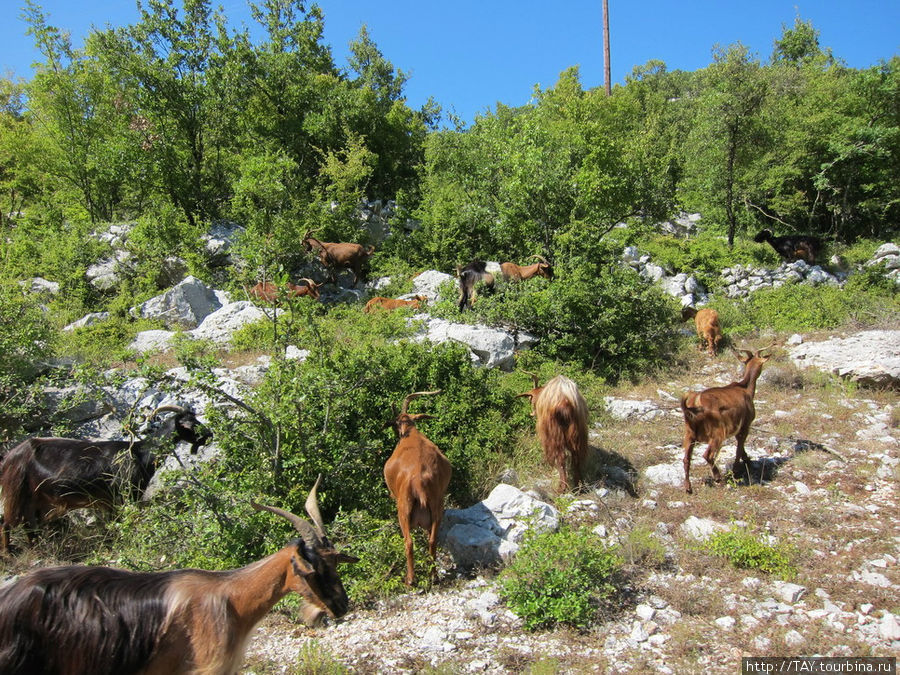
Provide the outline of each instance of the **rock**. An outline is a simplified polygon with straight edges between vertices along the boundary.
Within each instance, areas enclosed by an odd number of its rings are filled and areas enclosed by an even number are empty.
[[[786,603],[792,604],[797,602],[806,594],[807,590],[806,588],[797,584],[784,582],[776,582],[774,591],[775,595]]]
[[[224,263],[229,255],[230,248],[239,237],[245,230],[245,228],[234,223],[222,222],[214,224],[207,233],[201,237],[205,243],[204,247],[207,254],[215,262]]]
[[[173,331],[155,329],[146,331],[139,332],[128,346],[128,349],[140,353],[145,353],[155,351],[164,351],[170,348],[175,334]]]
[[[730,630],[736,625],[736,621],[733,617],[729,616],[725,616],[715,619],[714,623],[719,627],[725,630]]]
[[[529,348],[536,343],[536,338],[522,331],[515,335],[506,331],[484,326],[452,323],[443,319],[435,319],[426,314],[415,314],[410,321],[423,321],[423,327],[415,339],[419,341],[427,340],[438,344],[448,341],[462,342],[471,350],[473,364],[490,368],[497,367],[505,371],[511,371],[515,365],[515,352]]]
[[[67,420],[76,424],[101,417],[110,411],[109,406],[96,391],[91,391],[78,385],[63,387],[47,386],[43,388],[44,406],[53,413],[54,417]]]
[[[224,306],[207,315],[199,326],[188,333],[196,339],[210,340],[218,344],[225,344],[229,342],[234,332],[242,327],[265,318],[271,309],[264,310],[249,301],[237,301]],[[284,310],[276,309],[277,314],[282,314]]]
[[[641,401],[635,400],[618,399],[607,395],[604,399],[607,411],[617,420],[634,419],[641,421],[650,421],[658,417],[666,415],[666,411],[659,408],[659,406],[652,401],[645,400]]]
[[[796,630],[792,629],[785,634],[784,641],[786,646],[793,649],[798,649],[806,644],[806,638]]]
[[[900,640],[900,624],[898,624],[897,618],[891,611],[886,611],[879,624],[879,633],[883,639],[891,641],[896,641]]]
[[[553,506],[533,498],[513,486],[501,484],[494,488],[486,499],[466,509],[446,509],[439,536],[457,564],[466,568],[495,564],[502,561],[507,561],[515,554],[524,535],[532,529],[539,532],[554,531],[559,527],[559,513]]]
[[[147,318],[161,319],[169,326],[176,326],[184,328],[195,328],[208,316],[220,308],[221,304],[215,293],[201,281],[190,275],[177,285],[164,293],[145,302],[132,310],[135,315]]]
[[[60,283],[49,281],[41,277],[35,277],[28,281],[20,281],[19,284],[25,291],[34,294],[41,294],[58,295],[60,288]]]
[[[647,467],[644,471],[644,478],[651,483],[655,485],[662,485],[683,486],[684,476],[683,468],[679,465],[669,464],[660,464]]]
[[[439,291],[439,287],[443,284],[449,281],[454,281],[454,277],[448,274],[433,270],[428,270],[416,276],[413,280],[413,294],[418,294],[425,295],[428,299],[430,303],[440,299]]]
[[[815,367],[848,378],[861,384],[879,387],[888,387],[900,384],[900,330],[873,330],[861,332],[846,338],[834,338],[820,342],[810,342],[799,345],[790,350],[790,357],[798,367]]]
[[[110,317],[110,312],[98,312],[96,313],[89,313],[80,319],[65,326],[62,330],[69,331],[73,331],[79,328],[91,326],[106,320]]]
[[[702,519],[695,516],[689,516],[681,526],[681,530],[685,535],[697,540],[703,541],[707,539],[713,534],[717,532],[727,530],[726,526],[710,519]]]

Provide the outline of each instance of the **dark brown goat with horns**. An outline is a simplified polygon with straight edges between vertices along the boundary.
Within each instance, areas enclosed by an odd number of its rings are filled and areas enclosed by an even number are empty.
[[[429,552],[432,562],[435,560],[438,530],[443,516],[443,503],[452,473],[451,464],[437,446],[416,428],[416,422],[433,417],[426,414],[408,414],[409,402],[418,397],[439,394],[441,390],[410,393],[404,400],[399,415],[394,411],[394,419],[391,423],[398,437],[398,443],[384,467],[384,477],[391,496],[396,501],[398,521],[404,538],[407,567],[405,583],[412,586],[414,575],[413,543],[411,533],[412,528],[419,527],[429,531]]]
[[[143,494],[155,472],[156,454],[167,440],[190,442],[192,454],[212,436],[202,428],[193,412],[180,406],[168,405],[156,408],[148,417],[148,423],[164,411],[175,414],[160,422],[143,440],[89,440],[48,437],[29,438],[11,449],[0,463],[0,502],[4,511],[0,531],[0,553],[8,552],[10,529],[25,523],[29,538],[33,541],[35,528],[42,522],[61,516],[74,509],[96,506],[110,511],[126,494],[135,500]]]
[[[737,473],[739,466],[749,461],[745,449],[745,443],[751,424],[755,418],[754,398],[757,378],[761,375],[763,364],[772,356],[761,354],[778,343],[757,350],[732,350],[744,366],[742,380],[723,386],[710,388],[699,392],[688,392],[682,396],[680,405],[684,418],[684,488],[687,493],[692,493],[690,471],[693,447],[698,442],[708,443],[704,458],[710,467],[714,480],[718,482],[723,479],[716,463],[722,445],[726,439],[732,436],[736,437],[737,447],[733,473]]]
[[[105,567],[72,566],[40,569],[0,588],[0,672],[6,674],[58,673],[64,675],[122,675],[131,673],[173,675],[186,673],[231,675],[240,671],[250,634],[275,603],[290,592],[297,592],[305,600],[303,620],[313,624],[325,616],[339,617],[345,614],[349,604],[336,567],[341,562],[356,562],[356,558],[335,551],[325,534],[316,499],[317,480],[305,504],[313,524],[282,509],[252,504],[258,510],[266,510],[288,519],[302,535],[271,555],[242,568],[224,571],[183,569],[161,572],[136,572]]]
[[[333,280],[336,269],[345,268],[352,272],[354,279],[354,287],[362,275],[362,267],[375,250],[374,246],[366,248],[356,243],[339,243],[323,242],[310,236],[314,232],[310,230],[304,237],[302,241],[307,251],[318,251],[321,263],[331,272]]]
[[[567,462],[570,457],[575,488],[582,482],[582,470],[588,449],[588,412],[587,405],[575,382],[565,376],[559,375],[548,381],[543,387],[539,386],[538,376],[533,373],[528,373],[533,379],[534,389],[518,396],[530,398],[532,406],[532,414],[536,419],[536,430],[542,446],[545,461],[559,471],[561,492],[568,492]]]

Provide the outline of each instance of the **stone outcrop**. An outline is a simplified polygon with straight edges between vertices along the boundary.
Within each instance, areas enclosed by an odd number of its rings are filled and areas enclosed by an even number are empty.
[[[148,300],[132,310],[133,314],[140,317],[163,320],[169,327],[195,328],[208,316],[219,309],[222,305],[215,291],[193,276],[189,276],[162,294]]]
[[[790,349],[790,358],[799,367],[815,367],[855,381],[861,384],[879,387],[889,386],[896,387],[900,386],[900,330],[876,330],[861,332],[845,338],[834,338],[819,342],[805,342]]]
[[[525,534],[531,530],[539,532],[554,531],[559,528],[559,514],[556,508],[510,485],[500,484],[494,488],[486,499],[466,509],[446,509],[439,537],[443,545],[449,550],[457,565],[468,568],[493,565],[508,561],[516,553]]]

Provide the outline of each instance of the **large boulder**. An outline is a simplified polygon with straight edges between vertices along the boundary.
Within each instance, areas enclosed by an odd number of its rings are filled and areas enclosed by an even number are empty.
[[[544,532],[557,530],[559,526],[559,513],[555,507],[537,499],[511,485],[501,484],[494,488],[486,499],[466,509],[449,509],[445,511],[439,538],[452,555],[457,565],[467,568],[492,565],[508,562],[519,548],[523,538],[529,531]]]
[[[845,338],[834,338],[820,342],[806,342],[790,349],[790,357],[800,368],[813,367],[830,372],[865,385],[880,387],[888,386],[897,387],[900,383],[900,330],[873,330],[861,332]]]
[[[221,307],[221,303],[214,290],[208,287],[200,280],[192,276],[188,276],[178,284],[164,293],[145,302],[132,310],[137,316],[163,320],[169,327],[195,328],[208,316]]]
[[[79,319],[65,326],[62,330],[71,332],[77,329],[94,325],[105,321],[110,318],[110,312],[96,312],[94,313],[90,313]]]
[[[511,371],[515,366],[515,352],[533,346],[538,340],[524,331],[515,334],[502,330],[485,326],[454,323],[442,319],[432,318],[426,314],[418,314],[411,318],[415,321],[422,321],[422,329],[417,337],[418,340],[428,340],[435,343],[452,341],[464,344],[471,350],[472,360],[476,365],[491,368],[498,367],[502,370]]]
[[[428,298],[429,302],[434,302],[440,298],[439,289],[441,285],[449,281],[453,281],[454,277],[448,274],[434,270],[428,270],[416,276],[413,280],[413,295],[424,295]]]
[[[227,304],[208,315],[198,327],[189,333],[193,338],[210,340],[218,344],[224,344],[229,342],[234,332],[244,326],[258,321],[276,311],[280,315],[284,310],[261,309],[249,301],[238,301]]]

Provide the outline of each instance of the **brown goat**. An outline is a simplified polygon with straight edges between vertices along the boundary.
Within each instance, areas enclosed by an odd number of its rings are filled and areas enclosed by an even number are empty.
[[[716,356],[719,344],[723,338],[717,310],[709,308],[696,309],[688,306],[682,310],[682,320],[686,320],[690,318],[694,318],[697,334],[700,340],[700,350],[706,349],[711,356]]]
[[[355,286],[362,275],[362,266],[375,251],[375,247],[371,246],[367,249],[356,243],[337,243],[323,242],[310,236],[312,231],[306,234],[302,241],[307,251],[318,251],[321,263],[330,271],[334,280],[335,269],[344,268],[349,269],[353,274]]]
[[[540,276],[552,280],[554,277],[554,271],[552,266],[543,256],[536,255],[532,258],[537,258],[540,262],[525,266],[520,266],[511,262],[505,262],[500,265],[502,275],[505,281],[513,281],[526,280],[536,276]]]
[[[710,466],[714,481],[722,481],[722,476],[716,464],[717,458],[722,445],[727,438],[735,436],[737,444],[735,467],[749,461],[745,451],[745,442],[755,415],[754,399],[756,384],[764,363],[772,356],[761,353],[772,347],[776,343],[755,351],[743,350],[732,350],[744,366],[742,380],[723,386],[710,388],[699,392],[688,392],[682,396],[680,405],[684,418],[684,490],[691,494],[690,470],[693,447],[697,442],[709,443],[703,458]]]
[[[418,309],[427,302],[427,296],[421,295],[417,295],[412,299],[407,300],[399,299],[394,299],[380,296],[374,297],[367,302],[364,308],[364,312],[369,313],[380,310],[392,310],[404,307],[409,307],[414,309]]]
[[[250,634],[276,602],[293,590],[305,600],[304,620],[314,625],[326,615],[333,618],[345,615],[349,602],[337,571],[338,563],[355,562],[356,558],[337,552],[325,535],[316,500],[317,481],[305,504],[314,524],[280,509],[253,504],[259,510],[267,510],[288,519],[301,535],[273,554],[239,569],[223,571],[184,569],[160,572],[136,572],[105,567],[72,566],[40,569],[0,587],[0,673],[59,673],[63,675],[137,673],[160,675],[195,674],[232,674],[240,671]]]
[[[443,503],[451,476],[452,469],[450,463],[438,447],[416,428],[416,422],[432,417],[426,414],[408,414],[408,407],[411,400],[416,397],[438,394],[438,391],[411,393],[404,399],[401,410],[391,423],[398,437],[398,443],[384,467],[384,477],[391,496],[396,501],[398,522],[404,539],[407,567],[405,582],[410,587],[414,580],[413,544],[411,530],[417,526],[429,531],[429,553],[433,563],[436,555],[437,536],[444,510]]]
[[[300,281],[304,282],[304,285],[299,285],[288,282],[285,289],[285,293],[289,298],[308,296],[314,299],[319,299],[320,295],[319,288],[321,284],[318,284],[311,279],[301,277]],[[277,302],[279,295],[279,288],[272,282],[266,281],[264,282],[259,282],[248,291],[248,295],[253,298],[262,302],[272,304]]]
[[[538,386],[538,377],[530,372],[534,382],[534,389],[518,396],[531,398],[532,414],[536,419],[536,430],[542,446],[545,461],[560,472],[560,492],[566,492],[570,489],[567,477],[567,457],[571,458],[574,488],[582,483],[582,468],[587,455],[588,445],[588,411],[586,403],[577,386],[571,379],[561,375],[554,377],[542,387]]]

